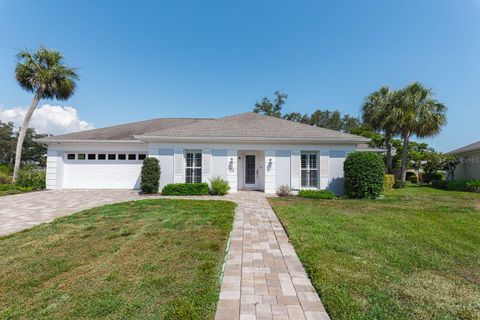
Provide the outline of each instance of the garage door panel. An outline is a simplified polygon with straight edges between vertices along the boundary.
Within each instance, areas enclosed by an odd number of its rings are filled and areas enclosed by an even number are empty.
[[[76,189],[138,189],[140,185],[140,181],[141,163],[66,163],[64,166],[63,181],[63,188]]]

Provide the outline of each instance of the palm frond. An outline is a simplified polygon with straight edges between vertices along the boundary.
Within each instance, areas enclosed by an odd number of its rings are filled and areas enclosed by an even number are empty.
[[[72,96],[75,91],[76,86],[76,82],[79,78],[76,68],[72,68],[65,65],[63,57],[61,53],[55,50],[42,47],[32,55],[28,50],[22,50],[17,55],[17,65],[15,71],[17,81],[21,87],[28,91],[38,91],[40,87],[44,88],[43,98],[63,100],[67,99]]]

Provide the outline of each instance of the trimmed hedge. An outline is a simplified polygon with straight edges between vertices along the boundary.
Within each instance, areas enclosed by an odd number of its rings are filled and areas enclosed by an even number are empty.
[[[140,187],[142,191],[147,194],[158,193],[159,189],[159,182],[161,173],[158,159],[150,157],[143,159],[141,171],[141,182]]]
[[[448,183],[447,181],[439,180],[435,180],[431,181],[431,186],[438,189],[447,189]]]
[[[186,195],[209,195],[209,187],[208,183],[177,183],[175,184],[168,184],[163,187],[162,192],[163,195],[181,195],[179,196]]]
[[[300,197],[306,198],[325,199],[333,199],[337,196],[334,193],[328,190],[317,190],[301,189],[303,190],[299,190],[298,195]]]
[[[387,190],[391,190],[393,187],[395,180],[395,179],[394,175],[390,174],[386,174],[384,175],[385,179],[384,189]]]
[[[480,193],[480,179],[471,179],[469,180],[453,180],[447,181],[439,180],[435,180],[431,182],[432,187],[439,189],[442,189],[452,191],[463,191]]]
[[[384,188],[385,178],[384,174],[385,170],[385,166],[382,155],[371,152],[352,152],[354,153],[349,153],[344,163],[345,190],[347,196],[351,198],[364,198],[375,199],[381,194]]]

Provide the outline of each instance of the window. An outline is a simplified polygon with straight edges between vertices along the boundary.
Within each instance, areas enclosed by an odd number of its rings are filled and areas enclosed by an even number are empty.
[[[317,156],[317,152],[308,152],[306,151],[301,153],[301,187],[312,188],[318,188],[318,175]]]
[[[72,153],[66,153],[66,159],[69,160],[119,160],[142,161],[147,158],[147,154],[136,154],[138,153],[130,154],[122,153],[118,155],[114,153],[106,154],[108,153],[98,153],[100,154],[92,153],[78,153],[80,154]],[[192,159],[197,159],[195,164],[191,163],[192,164],[191,168],[195,168],[200,170],[199,177],[201,174],[201,153],[200,151],[196,153],[195,152],[191,153],[192,161],[195,161]]]
[[[186,166],[185,179],[186,183],[201,183],[202,167],[201,169],[202,161],[202,155],[201,151],[187,151],[186,154]]]

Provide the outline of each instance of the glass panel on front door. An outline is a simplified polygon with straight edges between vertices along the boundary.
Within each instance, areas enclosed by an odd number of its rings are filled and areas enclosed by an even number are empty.
[[[246,155],[245,158],[245,184],[255,184],[255,169],[256,171],[255,164],[255,155]]]

